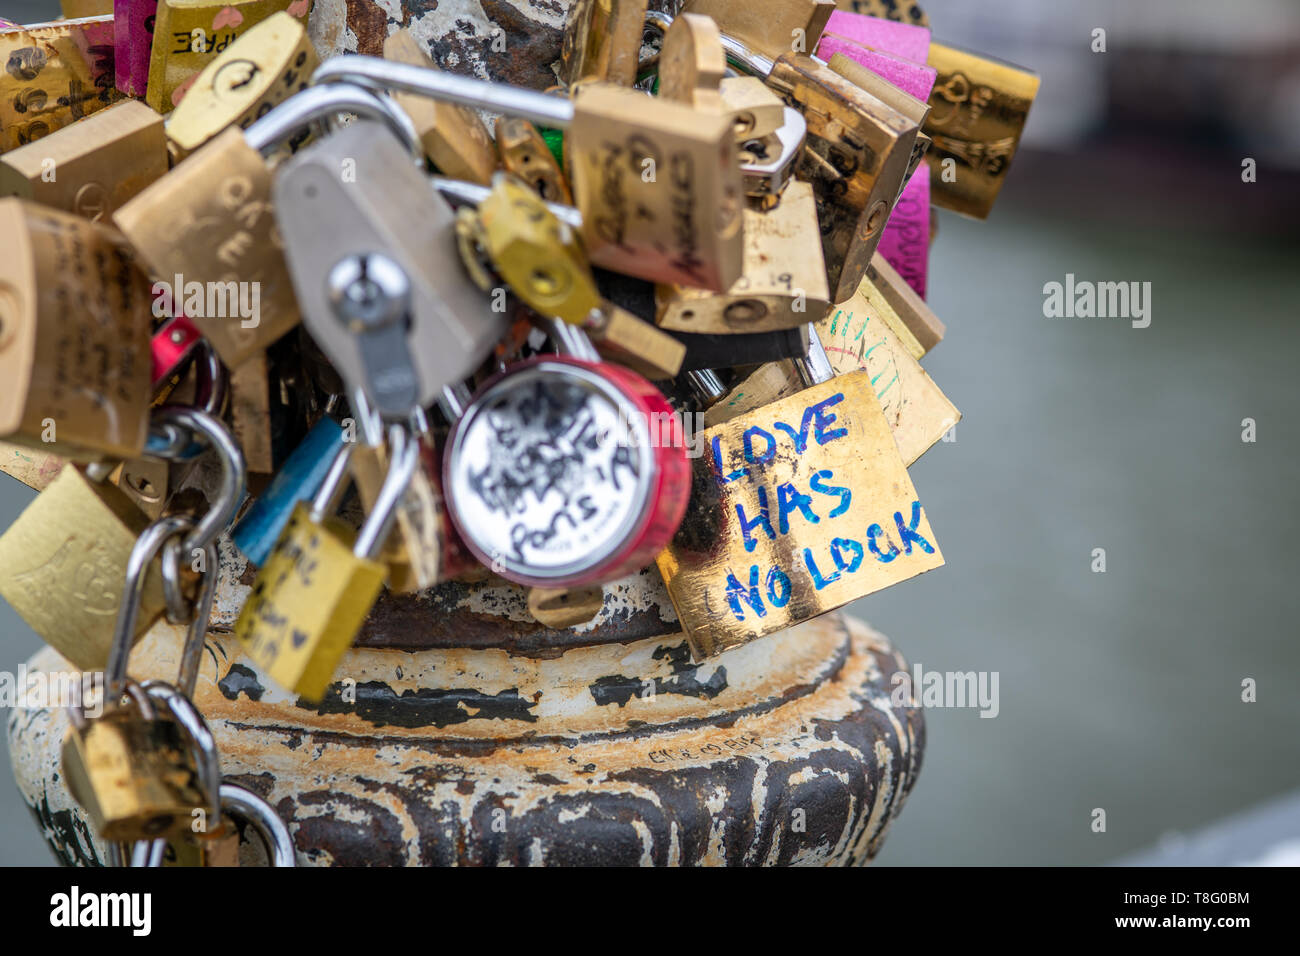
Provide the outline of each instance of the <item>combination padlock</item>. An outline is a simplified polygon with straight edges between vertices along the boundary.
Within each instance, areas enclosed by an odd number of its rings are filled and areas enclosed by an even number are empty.
[[[648,279],[725,290],[740,276],[742,252],[742,192],[730,121],[723,115],[703,113],[685,105],[648,97],[636,90],[594,82],[579,84],[571,101],[525,89],[354,55],[343,55],[326,62],[315,72],[314,83],[345,81],[426,95],[471,107],[495,111],[567,131],[564,152],[575,202],[582,215],[582,238],[592,264]]]
[[[310,507],[298,502],[269,559],[259,572],[251,593],[235,625],[235,634],[254,663],[280,686],[313,702],[323,698],[339,662],[375,603],[388,575],[388,567],[378,559],[418,462],[418,446],[399,425],[389,429],[390,466],[377,501],[351,543],[349,529],[339,523],[326,524],[345,488],[354,444],[346,443],[335,453],[330,472]]]
[[[941,564],[943,560],[866,372],[835,376],[828,360],[814,339],[808,359],[796,361],[806,387],[787,397],[705,430],[701,436],[707,453],[695,461],[696,492],[676,535],[656,560],[695,657],[704,658],[790,626]]]
[[[547,588],[582,587],[617,579],[642,568],[669,541],[690,496],[689,467],[680,419],[658,390],[630,370],[601,362],[585,336],[575,327],[550,319],[545,325],[564,354],[527,359],[486,382],[455,423],[444,457],[444,488],[451,517],[466,544],[484,564],[512,582]]]
[[[296,93],[245,130],[229,126],[115,213],[114,221],[156,276],[172,285],[172,296],[185,304],[184,312],[211,343],[227,366],[234,368],[265,349],[298,324],[300,317],[271,203],[271,172],[264,157],[309,125],[347,111],[386,123],[407,146],[412,158],[423,156],[411,122],[390,99],[344,84]],[[196,312],[185,288],[205,289]]]
[[[444,386],[467,379],[485,359],[508,325],[506,314],[493,311],[460,265],[453,210],[429,185],[398,139],[376,124],[357,121],[300,152],[277,170],[273,191],[277,219],[285,241],[287,260],[307,330],[340,374],[350,394],[361,390],[377,413],[387,421],[406,421],[414,409],[433,405]],[[343,182],[338,172],[345,161],[354,165],[356,182]]]

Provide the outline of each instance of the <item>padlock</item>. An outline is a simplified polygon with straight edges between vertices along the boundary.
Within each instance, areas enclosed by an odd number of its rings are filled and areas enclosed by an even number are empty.
[[[746,141],[740,146],[739,157],[745,192],[749,202],[749,208],[761,210],[775,206],[787,185],[793,178],[796,165],[805,145],[807,125],[802,114],[798,110],[782,106],[783,121],[776,131],[760,138]]]
[[[183,315],[176,315],[165,319],[153,334],[151,341],[151,382],[155,395],[163,390],[164,386],[181,373],[202,341],[202,333]]]
[[[489,182],[499,162],[497,147],[479,115],[471,109],[415,95],[399,93],[394,98],[399,106],[411,117],[429,160],[446,175],[456,179],[485,184]],[[428,69],[436,68],[423,46],[407,28],[394,31],[384,42],[383,53],[385,59]]]
[[[146,93],[150,58],[158,0],[114,0],[114,51],[116,87],[124,95],[143,99]]]
[[[918,358],[927,353],[943,339],[947,328],[911,285],[881,254],[877,253],[869,267],[860,293],[865,293],[869,301],[888,306],[889,312],[898,317],[902,330],[899,334],[910,345],[909,338],[917,344],[917,350],[908,349]]]
[[[830,302],[821,247],[816,201],[810,184],[792,180],[781,193],[778,205],[765,211],[745,210],[745,246],[744,273],[726,293],[718,294],[681,286],[657,286],[657,324],[663,328],[686,332],[716,333],[765,331],[803,326],[825,314]]]
[[[603,609],[603,589],[599,587],[577,588],[548,588],[534,587],[529,589],[527,600],[529,612],[538,622],[550,628],[571,628],[592,620]]]
[[[928,57],[931,34],[927,25],[909,21],[885,18],[882,14],[841,9],[832,12],[825,26],[819,47],[832,35],[867,48],[909,61],[915,64],[925,64]],[[829,61],[830,53],[821,53],[822,59]]]
[[[933,141],[926,157],[932,173],[932,197],[935,204],[975,218],[986,219],[996,199],[1016,150],[1040,82],[1036,73],[996,59],[938,43],[931,43],[929,63],[938,74],[930,101],[931,111],[924,129]],[[954,174],[945,175],[945,169],[951,162]]]
[[[521,179],[545,201],[568,204],[573,202],[571,191],[563,173],[542,136],[534,124],[518,117],[498,116],[495,122],[496,140],[500,151],[503,168]]]
[[[0,78],[0,153],[26,145],[120,99],[113,85],[113,16],[103,16],[0,30],[0,60],[6,67]]]
[[[51,133],[37,142],[15,149],[0,157],[0,195],[13,195],[97,221],[106,220],[117,208],[169,171],[162,117],[144,104],[129,99],[98,111],[84,120]]]
[[[845,43],[836,43],[837,37],[827,37],[818,51],[836,50],[825,59],[829,68],[905,116],[919,127],[923,127],[930,111],[928,100],[932,91],[935,74],[931,67],[903,62],[897,63],[892,70],[872,56],[874,52]],[[910,180],[931,144],[930,136],[919,132],[915,138],[903,182]]]
[[[784,112],[785,108],[781,100],[766,87],[761,79],[751,76],[732,76],[723,78],[718,86],[724,112],[732,119],[734,134],[738,142],[764,138],[776,132],[785,122]]]
[[[714,113],[725,112],[720,87],[726,71],[726,60],[717,23],[708,16],[685,12],[676,17],[663,35],[658,61],[659,97],[692,106],[698,110]]]
[[[117,211],[113,219],[156,276],[163,280],[175,302],[172,311],[182,311],[203,333],[228,367],[233,369],[277,340],[299,322],[298,305],[283,257],[279,232],[270,200],[271,172],[262,156],[313,122],[345,110],[386,121],[403,136],[414,156],[420,151],[411,123],[390,100],[341,83],[327,89],[310,89],[290,98],[245,131],[233,126],[225,129],[169,173]]]
[[[427,589],[445,578],[443,558],[447,550],[446,533],[447,518],[435,473],[437,466],[436,450],[424,411],[420,409],[412,415],[411,439],[417,446],[418,464],[396,511],[393,529],[379,558],[388,566],[388,588],[395,593],[412,593]],[[367,406],[363,396],[357,396],[354,412],[360,420],[365,441],[359,444],[351,458],[350,469],[363,509],[368,512],[378,501],[390,463],[389,450],[384,438],[382,423]]]
[[[84,810],[95,833],[105,840],[116,842],[167,838],[189,829],[194,808],[205,806],[205,798],[197,786],[197,773],[174,732],[174,726],[158,718],[152,700],[138,684],[127,683],[127,704],[105,701],[103,715],[87,721],[76,706],[71,708],[72,722],[62,744],[61,767],[68,791]]]
[[[155,24],[150,55],[146,102],[160,113],[167,113],[177,106],[199,73],[220,54],[251,29],[277,12],[286,11],[305,27],[311,4],[306,0],[159,0],[155,14]]]
[[[598,362],[594,349],[578,329],[553,319],[543,324],[565,354],[529,358],[486,382],[452,428],[443,464],[448,509],[461,536],[480,561],[504,577],[521,584],[550,588],[585,587],[626,576],[647,564],[672,536],[690,495],[689,467],[680,418],[656,388],[630,370]]]
[[[564,84],[571,86],[582,80],[595,80],[628,87],[636,83],[639,56],[642,44],[642,33],[647,7],[647,0],[574,0],[568,10],[562,39],[559,76]]]
[[[69,458],[92,460],[98,456],[133,457],[144,448],[151,394],[149,356],[150,295],[146,278],[134,268],[130,253],[114,230],[75,215],[14,198],[0,199],[0,351],[0,436]]]
[[[150,520],[156,520],[162,516],[167,500],[170,484],[170,467],[168,462],[146,457],[125,460],[111,472],[105,480],[120,489]]]
[[[0,593],[35,632],[80,670],[101,670],[109,657],[122,586],[132,548],[149,523],[149,518],[114,484],[91,482],[70,463],[0,537]],[[146,580],[141,601],[138,636],[158,619],[164,607],[160,574],[155,566]]]
[[[308,331],[341,375],[350,394],[360,390],[385,420],[405,421],[413,409],[432,405],[445,385],[466,379],[487,356],[506,328],[506,315],[492,311],[459,263],[453,213],[447,203],[431,188],[395,136],[375,124],[358,121],[300,152],[277,171],[273,191],[277,219],[285,240],[286,256]],[[354,163],[356,182],[342,182],[337,171],[344,160]]]
[[[65,464],[64,460],[56,455],[40,452],[32,448],[0,441],[0,471],[14,478],[36,491],[43,491],[61,472]]]
[[[750,49],[774,60],[788,53],[810,53],[814,50],[830,16],[836,9],[834,0],[759,0],[755,2],[738,3],[733,0],[690,0],[682,6],[682,13],[697,14],[712,18],[722,33],[739,41]]]
[[[389,569],[376,559],[384,545],[398,507],[418,463],[418,447],[399,425],[389,429],[391,465],[379,496],[352,544],[345,542],[338,524],[325,525],[346,479],[353,444],[343,444],[332,461],[330,473],[310,507],[298,503],[271,556],[262,568],[235,626],[235,633],[251,660],[276,683],[310,701],[323,698],[338,663],[351,644],[382,589]]]
[[[811,385],[784,399],[702,432],[706,454],[694,461],[695,492],[679,530],[657,561],[694,656],[699,660],[788,627],[944,563],[866,372],[830,377],[828,364],[823,361],[803,366]]]
[[[326,479],[334,456],[347,440],[345,430],[332,418],[322,417],[311,429],[282,465],[270,484],[255,500],[230,533],[234,544],[254,566],[263,566],[298,503],[313,499]]]
[[[319,62],[303,22],[284,12],[276,12],[242,34],[199,72],[182,100],[171,113],[167,122],[167,138],[174,161],[179,162],[230,125],[246,129],[288,97],[303,90]]]
[[[740,276],[742,245],[741,190],[730,126],[725,117],[710,115],[630,89],[595,82],[580,84],[575,99],[568,100],[520,88],[353,55],[343,55],[326,62],[316,72],[313,83],[344,81],[420,93],[468,106],[519,116],[539,125],[567,129],[564,152],[576,204],[582,215],[582,235],[591,263],[639,277],[724,290]]]
[[[274,469],[271,427],[269,366],[266,354],[254,355],[231,371],[229,378],[231,428],[243,452],[248,471],[256,476],[269,476]]]
[[[831,299],[839,303],[856,292],[901,189],[918,130],[916,123],[810,56],[802,54],[785,54],[776,61],[766,83],[789,104],[801,109],[807,122],[807,140],[796,169],[796,175],[812,184],[816,195]]]
[[[534,312],[582,327],[602,357],[623,364],[652,380],[671,378],[678,373],[686,349],[649,323],[601,298],[583,251],[568,220],[560,218],[555,207],[511,177],[499,174],[490,190],[477,201],[476,209],[462,208],[457,215],[457,230],[461,245],[461,255],[476,282],[487,291],[492,281],[473,266],[478,255],[485,255],[517,296]],[[562,206],[558,212],[577,213]]]

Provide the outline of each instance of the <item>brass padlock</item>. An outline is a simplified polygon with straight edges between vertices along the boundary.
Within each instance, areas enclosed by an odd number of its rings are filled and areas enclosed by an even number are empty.
[[[657,563],[697,660],[783,629],[944,563],[866,372],[860,371],[827,379],[829,367],[809,377],[823,380],[782,400],[702,432],[706,454],[694,461],[694,491],[686,518]]]
[[[570,86],[587,78],[629,87],[636,83],[643,28],[648,0],[574,0],[568,11],[562,41],[559,76],[563,83]]]
[[[390,429],[392,463],[376,503],[351,545],[343,527],[324,523],[335,507],[346,478],[353,444],[344,444],[336,455],[330,475],[309,508],[299,502],[266,564],[261,568],[252,591],[236,623],[235,632],[249,657],[277,684],[314,702],[323,698],[335,670],[373,606],[388,575],[388,566],[377,560],[418,462],[418,445],[407,439],[402,428]]]
[[[827,275],[832,302],[844,301],[856,292],[902,188],[918,129],[915,122],[808,55],[786,53],[775,62],[766,83],[789,104],[802,111],[807,123],[807,141],[796,168],[796,175],[812,184],[817,197]]]
[[[812,54],[831,14],[836,10],[835,0],[752,0],[742,3],[732,0],[687,0],[681,13],[697,14],[712,18],[722,33],[739,41],[750,49],[774,60],[788,52]]]
[[[95,17],[0,30],[0,62],[6,65],[0,76],[0,153],[23,146],[74,122],[121,98],[114,86],[114,20],[112,16]]]
[[[656,289],[657,323],[662,328],[684,332],[715,333],[754,332],[800,327],[823,316],[830,303],[815,199],[811,185],[793,180],[785,188],[777,205],[765,211],[744,210],[744,273],[727,292],[719,294],[682,286],[659,285]]]
[[[144,448],[151,396],[149,288],[116,231],[75,215],[14,198],[0,199],[0,358],[0,436],[69,458],[89,461],[104,455],[121,458],[134,457]]]
[[[113,219],[153,272],[171,287],[175,311],[182,311],[203,333],[228,367],[234,368],[263,350],[299,323],[298,304],[285,262],[279,230],[271,202],[271,172],[263,156],[311,123],[345,110],[390,123],[414,155],[420,152],[411,123],[390,100],[341,83],[329,88],[311,89],[292,97],[245,130],[229,126],[170,172],[116,212]],[[189,290],[198,289],[197,305]]]
[[[287,11],[305,26],[311,3],[299,0],[158,0],[149,66],[146,102],[160,113],[168,113],[179,103],[200,72],[245,33],[277,12]]]
[[[977,218],[986,219],[999,193],[1016,150],[1039,85],[1039,77],[1029,70],[953,47],[932,42],[928,63],[939,71],[930,101],[931,111],[924,130],[934,141],[926,156],[932,173],[932,195],[934,204]]]
[[[128,681],[124,703],[105,701],[103,714],[88,721],[78,707],[71,708],[72,722],[62,744],[61,764],[67,788],[86,813],[93,831],[108,842],[127,842],[172,836],[189,829],[192,809],[205,806],[205,798],[196,785],[197,769],[187,757],[185,742],[178,739],[175,726],[158,718],[153,703],[141,686]]]
[[[726,69],[726,59],[717,24],[709,17],[687,12],[677,16],[663,35],[658,67],[659,85],[658,94],[661,98],[690,105],[702,111],[722,112],[724,108],[720,88]]]
[[[564,152],[576,204],[582,215],[582,238],[592,264],[641,278],[699,286],[720,291],[727,288],[740,276],[742,245],[741,188],[730,121],[721,115],[714,116],[631,89],[595,82],[578,84],[573,101],[516,87],[345,54],[324,63],[313,77],[313,83],[345,81],[426,95],[523,118],[540,125],[568,130]]]
[[[752,76],[723,77],[719,85],[719,92],[724,110],[731,118],[736,139],[741,142],[748,140],[761,139],[776,132],[784,122],[784,103],[768,89],[760,78]]]
[[[918,359],[943,340],[947,327],[885,258],[876,253],[869,265],[864,282],[859,291],[882,315],[893,326],[892,317],[896,316],[899,320],[894,329],[907,344],[916,343],[915,350],[909,349]]]
[[[429,160],[446,176],[487,185],[498,165],[498,150],[483,121],[475,111],[461,106],[415,95],[398,93],[395,98],[399,106],[411,117]],[[407,28],[394,31],[384,42],[383,53],[385,59],[428,69],[437,68],[420,42]]]
[[[162,117],[142,102],[127,100],[102,109],[81,121],[45,136],[38,142],[11,151],[0,157],[0,195],[14,195],[96,221],[107,219],[119,207],[168,171],[168,158]]]
[[[930,111],[928,104],[889,82],[877,74],[841,53],[837,52],[827,61],[827,66],[836,73],[852,82],[905,116],[919,128],[923,128]],[[919,166],[931,143],[930,137],[924,133],[917,133],[903,178],[904,186]]]
[[[288,97],[303,90],[319,61],[303,22],[284,12],[276,12],[245,32],[202,69],[167,120],[167,136],[174,161],[178,162],[230,125],[245,129]]]
[[[109,483],[93,483],[72,465],[68,465],[0,537],[0,593],[35,632],[80,670],[101,670],[108,661],[127,567],[134,544],[150,520],[120,489]],[[156,564],[146,578],[135,637],[142,635],[161,615],[164,607],[160,576]]]
[[[498,116],[495,122],[495,132],[503,168],[521,179],[545,201],[569,204],[573,202],[570,188],[561,169],[536,126],[526,120],[516,117]]]

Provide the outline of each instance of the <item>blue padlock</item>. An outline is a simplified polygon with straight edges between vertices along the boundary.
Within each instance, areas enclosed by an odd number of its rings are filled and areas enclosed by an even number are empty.
[[[324,481],[336,452],[346,440],[343,428],[331,418],[323,417],[310,431],[285,462],[270,484],[231,531],[232,541],[253,565],[260,566],[266,561],[298,502],[312,500]]]

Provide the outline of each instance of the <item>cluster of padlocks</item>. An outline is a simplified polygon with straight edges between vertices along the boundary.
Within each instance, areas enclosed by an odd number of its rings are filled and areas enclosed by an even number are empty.
[[[697,660],[776,632],[943,563],[907,467],[955,425],[959,414],[918,363],[945,331],[924,301],[933,205],[985,217],[1013,156],[1038,81],[1027,71],[935,43],[916,5],[889,2],[869,17],[824,0],[689,0],[676,15],[647,9],[647,0],[578,0],[570,7],[553,89],[532,90],[441,71],[409,30],[391,32],[379,55],[319,57],[309,37],[307,0],[116,2],[110,14],[0,30],[0,92],[0,264],[0,424],[5,470],[44,490],[0,540],[0,594],[78,670],[105,674],[102,715],[75,713],[63,752],[64,779],[100,835],[147,863],[183,843],[209,863],[229,855],[227,827],[194,832],[194,811],[252,820],[279,862],[293,862],[293,844],[270,806],[222,779],[216,745],[191,700],[223,552],[233,546],[258,572],[235,632],[258,671],[302,700],[319,700],[382,590],[418,592],[443,582],[503,579],[529,589],[530,611],[549,627],[577,626],[596,613],[603,586],[656,563]],[[131,645],[161,618],[189,628],[175,682],[130,680]]]

